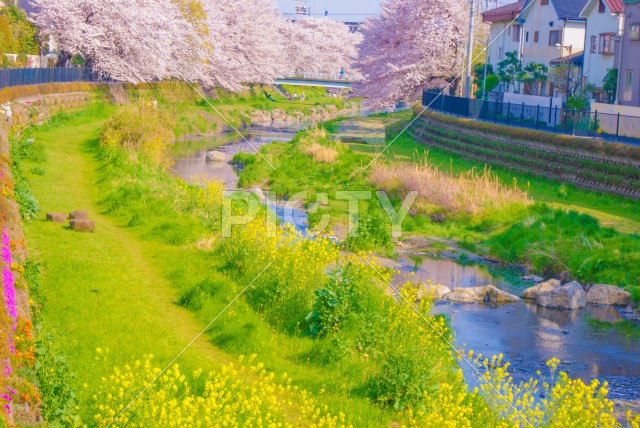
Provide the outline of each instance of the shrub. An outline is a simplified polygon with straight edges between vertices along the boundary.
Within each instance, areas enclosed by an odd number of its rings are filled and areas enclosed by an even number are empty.
[[[315,337],[320,336],[325,336],[328,332],[336,331],[340,328],[340,324],[346,319],[357,303],[357,298],[358,294],[354,285],[348,275],[343,275],[339,272],[334,272],[329,276],[326,287],[315,292],[316,298],[313,308],[313,311],[309,313],[305,319],[308,324],[308,334]]]
[[[43,144],[28,138],[28,133],[26,133],[20,138],[12,137],[10,143],[11,170],[13,178],[13,187],[15,198],[19,205],[20,214],[23,219],[28,221],[32,220],[36,217],[39,210],[39,205],[32,193],[23,169],[25,160],[36,163],[42,163],[46,161],[46,155]],[[37,166],[33,168],[43,168]]]
[[[123,148],[133,160],[143,158],[167,170],[172,164],[172,158],[169,148],[174,139],[173,122],[167,113],[160,109],[156,109],[143,102],[137,104],[125,106],[121,111],[108,121],[103,130],[100,140],[102,146],[110,149]]]
[[[362,214],[358,217],[356,226],[353,232],[344,242],[345,249],[349,251],[368,251],[380,248],[387,248],[391,243],[391,235],[389,231],[389,222],[379,208],[373,204],[366,213]]]

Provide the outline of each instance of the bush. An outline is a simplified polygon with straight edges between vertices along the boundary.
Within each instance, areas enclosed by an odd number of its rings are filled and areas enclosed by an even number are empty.
[[[140,102],[136,104],[125,106],[121,111],[108,121],[103,130],[100,140],[102,146],[111,149],[122,148],[128,153],[131,159],[145,159],[168,170],[172,163],[172,158],[169,148],[174,139],[173,128],[174,124],[172,119],[165,111],[155,108],[144,102]]]
[[[35,163],[44,163],[47,158],[44,145],[29,138],[27,132],[20,138],[12,137],[10,144],[11,170],[13,178],[15,199],[18,203],[21,216],[24,220],[28,221],[32,220],[36,217],[39,210],[39,205],[32,193],[23,169],[24,162],[27,161]],[[35,166],[36,172],[38,168],[42,169],[42,166]]]
[[[596,219],[588,215],[559,209],[553,209],[543,204],[536,204],[530,211],[528,217],[489,239],[490,253],[505,261],[530,263],[539,272],[549,275],[556,275],[567,269],[579,280],[590,283],[598,282],[624,286],[638,283],[640,276],[640,236],[621,234],[611,228],[601,227]]]
[[[355,230],[344,242],[345,249],[349,251],[365,251],[388,247],[391,243],[391,235],[389,231],[389,222],[381,211],[374,204],[367,212],[359,216]]]

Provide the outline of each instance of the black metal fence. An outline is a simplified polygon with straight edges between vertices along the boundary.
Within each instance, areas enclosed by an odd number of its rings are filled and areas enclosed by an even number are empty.
[[[0,70],[0,88],[24,85],[31,85],[51,83],[88,82],[98,82],[100,75],[87,68],[25,68],[23,69],[8,69]]]
[[[574,110],[557,107],[550,107],[529,105],[470,99],[447,95],[441,95],[437,91],[424,90],[422,104],[432,110],[467,118],[513,126],[571,135],[596,137],[614,141],[625,142],[636,145],[640,144],[640,117],[585,111]]]

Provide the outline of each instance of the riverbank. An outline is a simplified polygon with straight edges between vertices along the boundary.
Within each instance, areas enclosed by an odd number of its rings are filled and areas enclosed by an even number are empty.
[[[221,187],[198,188],[181,183],[140,157],[131,158],[124,152],[99,150],[97,138],[103,117],[86,117],[34,134],[36,139],[46,141],[51,153],[43,175],[29,173],[28,179],[48,210],[87,209],[96,223],[95,233],[82,235],[57,224],[36,220],[27,227],[29,241],[43,260],[42,288],[47,298],[41,302],[51,328],[61,335],[61,348],[69,352],[70,368],[79,371],[75,386],[81,388],[78,404],[84,416],[96,411],[89,395],[97,389],[99,397],[107,396],[95,373],[110,373],[108,367],[154,350],[160,364],[166,361],[176,346],[190,338],[190,311],[201,326],[211,320],[253,278],[259,277],[254,288],[207,331],[208,340],[189,352],[204,352],[213,366],[240,355],[257,354],[278,377],[287,371],[294,385],[311,392],[300,395],[291,391],[290,405],[301,419],[309,417],[309,399],[336,416],[336,420],[357,426],[383,426],[396,421],[418,426],[451,418],[448,403],[457,396],[455,415],[484,425],[503,417],[490,411],[484,399],[464,390],[450,346],[441,338],[449,333],[443,318],[429,316],[427,311],[418,318],[409,306],[395,302],[383,293],[376,269],[357,258],[349,258],[354,270],[349,283],[338,282],[324,270],[337,254],[332,244],[313,241],[291,241],[287,234],[268,239],[258,224],[240,229],[234,240],[218,240],[216,214]],[[322,334],[317,328],[330,320],[319,313],[316,325],[306,315],[323,307],[320,291],[327,289],[348,300],[347,283],[360,296],[342,309],[342,320]],[[431,398],[424,404],[406,382],[406,375],[421,378],[420,388]],[[94,351],[110,345],[107,363],[96,361]],[[262,272],[270,254],[276,255],[278,268]],[[425,329],[423,316],[437,324],[437,330]],[[55,192],[61,182],[68,193]],[[283,421],[291,420],[291,413],[284,412]],[[436,383],[441,389],[429,390]],[[190,358],[180,363],[189,366]]]

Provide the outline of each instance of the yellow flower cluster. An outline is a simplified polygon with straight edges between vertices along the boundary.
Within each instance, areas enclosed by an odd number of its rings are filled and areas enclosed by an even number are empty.
[[[188,377],[181,372],[176,364],[164,372],[152,365],[152,356],[146,356],[143,361],[138,361],[121,369],[116,368],[110,376],[103,378],[101,386],[93,397],[94,423],[97,427],[115,426],[140,427],[156,426],[169,427],[210,427],[215,426],[238,427],[277,427],[308,426],[320,428],[348,427],[344,414],[331,415],[326,406],[320,407],[308,393],[293,386],[287,376],[280,376],[277,382],[274,374],[266,370],[262,364],[253,362],[255,356],[248,360],[248,365],[243,365],[242,357],[239,365],[228,364],[218,372],[211,372],[203,377],[200,369]],[[138,397],[139,390],[144,392]]]

